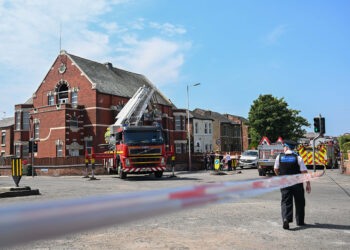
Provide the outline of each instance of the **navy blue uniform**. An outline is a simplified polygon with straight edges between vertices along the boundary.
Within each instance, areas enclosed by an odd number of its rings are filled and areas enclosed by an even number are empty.
[[[292,186],[281,189],[282,198],[281,203],[282,217],[283,221],[287,220],[289,222],[293,222],[293,197],[295,202],[296,214],[296,221],[297,225],[304,225],[305,209],[305,202],[303,182]],[[298,163],[298,156],[293,153],[291,154],[280,154],[279,159],[275,159],[279,161],[279,175],[293,175],[301,173],[299,164]]]

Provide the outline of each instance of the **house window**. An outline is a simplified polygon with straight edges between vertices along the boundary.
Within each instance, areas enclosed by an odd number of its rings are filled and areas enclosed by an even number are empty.
[[[16,145],[15,148],[15,154],[18,158],[19,157],[21,156],[20,152],[21,154],[20,149],[20,145]]]
[[[1,144],[4,145],[6,144],[6,131],[2,131],[1,136]]]
[[[22,151],[22,157],[25,158],[29,158],[29,144],[25,144],[27,145],[23,145],[22,149],[23,153]]]
[[[63,144],[60,144],[56,145],[56,153],[57,157],[63,157]]]
[[[240,127],[235,127],[234,130],[234,137],[240,137]]]
[[[54,96],[52,95],[50,96],[48,96],[48,105],[54,105]]]
[[[1,157],[5,156],[5,152],[3,150],[0,155],[0,157]]]
[[[88,152],[88,154],[91,154],[92,142],[93,141],[85,141],[85,148]]]
[[[208,125],[209,124],[205,123],[205,127],[204,132],[206,134],[208,134]]]
[[[175,116],[175,130],[181,130],[181,117],[179,116]]]
[[[29,131],[30,127],[30,116],[29,112],[23,112],[23,130],[25,130]]]
[[[177,154],[181,154],[182,152],[182,145],[180,144],[175,144],[176,152]]]
[[[68,103],[68,86],[65,84],[63,84],[59,87],[58,92],[58,102],[59,104],[63,104]]]
[[[34,139],[39,139],[39,123],[36,123],[34,126],[34,130],[35,136],[34,134]]]
[[[183,115],[181,118],[182,118],[182,130],[186,130],[186,119]]]
[[[209,134],[213,133],[212,132],[212,128],[211,125],[213,124],[209,123]]]
[[[225,125],[223,128],[223,136],[224,136],[228,135],[227,131],[227,127]]]
[[[79,156],[79,150],[77,149],[70,149],[69,151],[69,155],[72,156]]]
[[[71,116],[70,123],[70,128],[78,128],[78,118],[74,116],[72,118]]]
[[[16,130],[20,130],[21,128],[21,113],[20,112],[16,112]]]
[[[71,100],[72,104],[77,104],[78,102],[78,93],[77,92],[73,92],[72,95]]]
[[[195,133],[198,134],[198,123],[196,121],[195,126]]]
[[[209,148],[207,143],[205,146],[205,150],[207,153]]]

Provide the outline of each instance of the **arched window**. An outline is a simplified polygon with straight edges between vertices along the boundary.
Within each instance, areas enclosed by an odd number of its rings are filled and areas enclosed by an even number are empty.
[[[65,84],[60,85],[58,88],[58,96],[57,94],[58,100],[58,104],[67,103],[68,103],[68,88],[67,84],[63,83]]]

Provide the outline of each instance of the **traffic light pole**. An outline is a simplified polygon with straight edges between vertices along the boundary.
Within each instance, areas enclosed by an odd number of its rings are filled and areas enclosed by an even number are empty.
[[[313,169],[315,173],[316,171],[315,156],[315,143],[316,139],[317,139],[321,136],[321,132],[320,134],[319,132],[318,136],[316,136],[313,140]],[[322,117],[320,113],[319,115],[319,120],[320,132],[322,131],[322,126],[321,119]]]
[[[31,163],[32,167],[32,176],[34,179],[34,140],[32,140],[31,147],[31,159],[32,165]]]

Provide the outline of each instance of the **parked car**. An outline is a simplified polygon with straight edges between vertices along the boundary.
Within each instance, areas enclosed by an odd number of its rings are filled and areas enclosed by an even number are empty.
[[[243,167],[255,167],[255,168],[259,165],[257,164],[258,160],[258,150],[248,150],[244,152],[243,152],[239,160],[239,165],[243,170]]]

